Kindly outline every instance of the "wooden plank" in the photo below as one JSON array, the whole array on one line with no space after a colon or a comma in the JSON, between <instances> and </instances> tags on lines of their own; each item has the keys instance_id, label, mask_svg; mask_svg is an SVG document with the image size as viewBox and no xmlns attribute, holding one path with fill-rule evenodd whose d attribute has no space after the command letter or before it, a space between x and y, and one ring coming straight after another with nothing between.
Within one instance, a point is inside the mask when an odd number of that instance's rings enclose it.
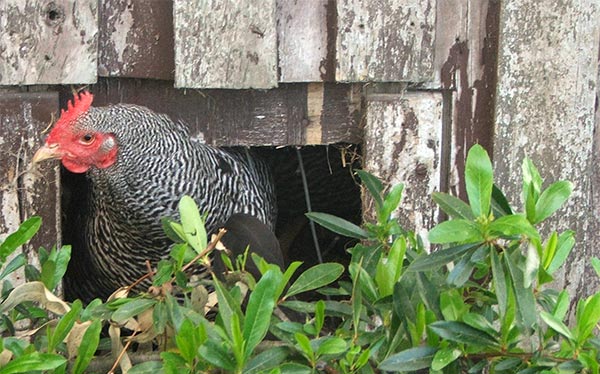
<instances>
[{"instance_id":1,"label":"wooden plank","mask_svg":"<svg viewBox=\"0 0 600 374\"><path fill-rule=\"evenodd\" d=\"M0 4L0 24L2 28L0 35L0 85L65 84L95 83L96 79L97 51L97 2L70 0L59 2L51 2L43 0L3 0Z\"/></svg>"},{"instance_id":2,"label":"wooden plank","mask_svg":"<svg viewBox=\"0 0 600 374\"><path fill-rule=\"evenodd\" d=\"M593 187L591 175L596 167L593 163L594 113L598 72L598 48L600 41L598 20L600 9L597 1L515 0L501 4L500 49L499 55L496 140L494 147L494 159L496 166L496 179L512 201L519 202L522 183L521 162L525 156L530 157L546 179L545 185L560 179L572 180L575 186L571 199L556 216L544 225L545 231L571 229L576 231L577 245L566 263L565 271L557 280L556 287L567 289L571 297L587 295L599 286L598 278L588 265L590 256L599 256L598 222L594 215Z\"/></svg>"},{"instance_id":3,"label":"wooden plank","mask_svg":"<svg viewBox=\"0 0 600 374\"><path fill-rule=\"evenodd\" d=\"M93 89L95 96L94 105L101 106L120 102L144 105L158 112L167 114L173 118L182 120L188 124L193 135L203 139L208 143L219 146L232 145L274 146L287 145L300 145L316 142L307 140L321 137L319 144L328 144L341 142L360 143L362 139L359 126L360 116L360 98L359 89L352 85L325 83L322 88L322 100L312 101L309 109L309 96L307 84L282 84L278 88L264 91L256 90L206 90L202 91L190 90L186 92L172 87L171 82L165 81L107 79L103 77ZM318 121L319 134L307 135L312 121L313 131L316 127L313 121Z\"/></svg>"},{"instance_id":4,"label":"wooden plank","mask_svg":"<svg viewBox=\"0 0 600 374\"><path fill-rule=\"evenodd\" d=\"M100 8L100 17L98 71L99 76L112 76L174 80L174 66L173 13L173 2L169 0L102 0Z\"/></svg>"},{"instance_id":5,"label":"wooden plank","mask_svg":"<svg viewBox=\"0 0 600 374\"><path fill-rule=\"evenodd\" d=\"M22 249L31 264L38 264L37 251L41 245L49 249L60 242L60 204L57 189L59 182L59 165L44 164L35 169L31 169L30 162L34 152L42 142L42 130L47 128L58 108L58 95L54 93L10 93L2 92L0 96L0 145L3 149L0 153L0 240L4 239L7 234L16 230L21 222L34 215L40 215L43 221L41 229L31 242ZM15 285L24 282L24 274L18 271L10 279Z\"/></svg>"},{"instance_id":6,"label":"wooden plank","mask_svg":"<svg viewBox=\"0 0 600 374\"><path fill-rule=\"evenodd\" d=\"M342 82L355 81L366 81L389 82L403 81L414 82L430 81L433 77L433 44L435 37L435 20L436 0L378 0L365 2L361 0L339 0L337 3L338 15L337 54L338 68L335 79Z\"/></svg>"},{"instance_id":7,"label":"wooden plank","mask_svg":"<svg viewBox=\"0 0 600 374\"><path fill-rule=\"evenodd\" d=\"M405 184L405 190L400 210L397 215L404 228L413 229L427 241L426 232L437 223L438 211L430 196L432 192L439 191L440 161L442 138L442 94L433 92L407 92L403 94L375 94L367 96L367 118L364 133L363 164L365 169L381 178L386 185ZM365 211L373 210L367 205Z\"/></svg>"},{"instance_id":8,"label":"wooden plank","mask_svg":"<svg viewBox=\"0 0 600 374\"><path fill-rule=\"evenodd\" d=\"M174 0L175 51L175 86L183 88L271 88L277 86L277 37L275 15L275 0L262 0L251 2L241 2L233 0Z\"/></svg>"},{"instance_id":9,"label":"wooden plank","mask_svg":"<svg viewBox=\"0 0 600 374\"><path fill-rule=\"evenodd\" d=\"M308 82L333 81L335 77L335 35L337 24L337 11L333 0L315 0L311 1L297 0L277 0L277 25L279 56L280 82Z\"/></svg>"}]
</instances>

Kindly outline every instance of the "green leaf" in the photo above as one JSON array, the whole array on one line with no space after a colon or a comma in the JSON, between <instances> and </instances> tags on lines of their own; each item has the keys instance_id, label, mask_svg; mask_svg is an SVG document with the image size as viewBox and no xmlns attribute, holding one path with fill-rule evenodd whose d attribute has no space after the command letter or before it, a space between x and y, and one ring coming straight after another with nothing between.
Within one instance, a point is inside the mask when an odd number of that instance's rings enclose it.
<instances>
[{"instance_id":1,"label":"green leaf","mask_svg":"<svg viewBox=\"0 0 600 374\"><path fill-rule=\"evenodd\" d=\"M84 373L92 359L97 349L100 338L100 332L102 327L101 320L94 320L90 326L87 329L84 334L81 344L78 349L78 355L74 364L73 371L74 374L79 374Z\"/></svg>"},{"instance_id":2,"label":"green leaf","mask_svg":"<svg viewBox=\"0 0 600 374\"><path fill-rule=\"evenodd\" d=\"M61 343L66 337L68 335L79 316L83 308L81 300L77 300L71 305L71 310L64 314L57 324L52 334L48 335L48 351L54 351L59 343Z\"/></svg>"},{"instance_id":3,"label":"green leaf","mask_svg":"<svg viewBox=\"0 0 600 374\"><path fill-rule=\"evenodd\" d=\"M591 264L597 275L598 276L600 277L600 259L599 259L596 257L592 257L591 260ZM1 276L0 278L1 280Z\"/></svg>"},{"instance_id":4,"label":"green leaf","mask_svg":"<svg viewBox=\"0 0 600 374\"><path fill-rule=\"evenodd\" d=\"M383 205L383 201L381 196L383 190L383 186L380 180L372 174L366 171L362 170L358 170L356 171L360 178L362 182L367 188L370 194L375 200L377 212L381 209Z\"/></svg>"},{"instance_id":5,"label":"green leaf","mask_svg":"<svg viewBox=\"0 0 600 374\"><path fill-rule=\"evenodd\" d=\"M443 292L440 295L440 306L442 314L446 320L457 321L467 312L469 308L464 302L462 296L457 289L453 288Z\"/></svg>"},{"instance_id":6,"label":"green leaf","mask_svg":"<svg viewBox=\"0 0 600 374\"><path fill-rule=\"evenodd\" d=\"M461 219L450 220L442 222L430 230L428 237L430 242L439 244L450 243L470 243L484 240L483 239L479 225L472 221Z\"/></svg>"},{"instance_id":7,"label":"green leaf","mask_svg":"<svg viewBox=\"0 0 600 374\"><path fill-rule=\"evenodd\" d=\"M497 347L497 340L485 332L474 328L462 322L452 321L437 321L429 325L429 328L441 337L445 339L459 343L466 344L470 346L480 346L477 348L493 347Z\"/></svg>"},{"instance_id":8,"label":"green leaf","mask_svg":"<svg viewBox=\"0 0 600 374\"><path fill-rule=\"evenodd\" d=\"M278 367L287 357L289 353L289 349L286 347L275 347L262 352L250 359L244 368L244 374L254 374L265 373L269 370L273 368Z\"/></svg>"},{"instance_id":9,"label":"green leaf","mask_svg":"<svg viewBox=\"0 0 600 374\"><path fill-rule=\"evenodd\" d=\"M473 214L469 205L458 198L450 195L446 193L438 192L432 192L432 198L437 205L446 213L451 217L455 219L459 219L474 220L475 216Z\"/></svg>"},{"instance_id":10,"label":"green leaf","mask_svg":"<svg viewBox=\"0 0 600 374\"><path fill-rule=\"evenodd\" d=\"M543 321L551 328L571 341L574 341L574 337L568 327L560 320L553 315L545 311L540 311L540 316Z\"/></svg>"},{"instance_id":11,"label":"green leaf","mask_svg":"<svg viewBox=\"0 0 600 374\"><path fill-rule=\"evenodd\" d=\"M553 274L557 270L563 266L575 244L574 232L569 230L570 231L566 231L559 235L558 239L557 248L555 254L546 270L548 274Z\"/></svg>"},{"instance_id":12,"label":"green leaf","mask_svg":"<svg viewBox=\"0 0 600 374\"><path fill-rule=\"evenodd\" d=\"M344 269L343 265L336 263L325 263L316 265L303 272L291 286L286 293L285 298L288 298L294 295L322 287L331 283L337 279L343 273Z\"/></svg>"},{"instance_id":13,"label":"green leaf","mask_svg":"<svg viewBox=\"0 0 600 374\"><path fill-rule=\"evenodd\" d=\"M198 207L195 202L194 199L189 196L183 196L179 203L179 210L181 218L181 222L184 232L186 240L197 253L201 253L207 246L207 234L204 226L204 222L199 212Z\"/></svg>"},{"instance_id":14,"label":"green leaf","mask_svg":"<svg viewBox=\"0 0 600 374\"><path fill-rule=\"evenodd\" d=\"M297 344L297 346L311 362L314 362L315 357L314 355L314 351L307 336L299 332L294 334L295 339Z\"/></svg>"},{"instance_id":15,"label":"green leaf","mask_svg":"<svg viewBox=\"0 0 600 374\"><path fill-rule=\"evenodd\" d=\"M512 215L503 216L491 222L489 226L489 230L491 234L498 235L502 237L509 238L516 236L524 235L529 238L537 239L539 238L539 234L535 228L530 223L524 215L520 214L514 214Z\"/></svg>"},{"instance_id":16,"label":"green leaf","mask_svg":"<svg viewBox=\"0 0 600 374\"><path fill-rule=\"evenodd\" d=\"M2 280L10 274L27 264L27 260L25 255L24 253L20 253L11 260L3 269L1 274L0 275L0 280Z\"/></svg>"},{"instance_id":17,"label":"green leaf","mask_svg":"<svg viewBox=\"0 0 600 374\"><path fill-rule=\"evenodd\" d=\"M264 338L268 331L275 303L276 294L283 277L282 273L277 269L271 269L264 274L256 285L256 287L249 297L243 328L243 335L245 342L245 358L248 358L252 353L254 349Z\"/></svg>"},{"instance_id":18,"label":"green leaf","mask_svg":"<svg viewBox=\"0 0 600 374\"><path fill-rule=\"evenodd\" d=\"M408 266L407 271L418 272L422 272L434 270L453 261L458 261L466 252L473 251L481 245L481 243L470 243L441 250L427 254L418 257Z\"/></svg>"},{"instance_id":19,"label":"green leaf","mask_svg":"<svg viewBox=\"0 0 600 374\"><path fill-rule=\"evenodd\" d=\"M403 191L405 185L399 184L394 186L386 195L383 202L383 206L381 210L381 214L379 216L379 222L382 224L388 221L390 217L394 210L398 208L401 200Z\"/></svg>"},{"instance_id":20,"label":"green leaf","mask_svg":"<svg viewBox=\"0 0 600 374\"><path fill-rule=\"evenodd\" d=\"M139 298L140 299L135 299L122 305L112 314L111 319L118 323L124 322L128 319L134 316L138 315L144 311L152 307L157 302L155 299L151 299Z\"/></svg>"},{"instance_id":21,"label":"green leaf","mask_svg":"<svg viewBox=\"0 0 600 374\"><path fill-rule=\"evenodd\" d=\"M235 364L232 357L231 353L224 349L222 345L215 342L209 339L205 344L200 347L198 351L201 357L208 362L213 365L229 372L234 372L235 368Z\"/></svg>"},{"instance_id":22,"label":"green leaf","mask_svg":"<svg viewBox=\"0 0 600 374\"><path fill-rule=\"evenodd\" d=\"M141 363L134 366L128 371L128 374L163 374L163 366L162 362L158 361L148 361Z\"/></svg>"},{"instance_id":23,"label":"green leaf","mask_svg":"<svg viewBox=\"0 0 600 374\"><path fill-rule=\"evenodd\" d=\"M339 337L335 336L330 336L320 340L318 347L316 351L317 355L321 356L324 355L338 355L344 353L348 348L347 344L345 340Z\"/></svg>"},{"instance_id":24,"label":"green leaf","mask_svg":"<svg viewBox=\"0 0 600 374\"><path fill-rule=\"evenodd\" d=\"M243 315L241 311L241 307L239 301L234 298L231 294L216 277L213 277L213 281L217 295L218 304L219 308L219 313L224 323L226 329L229 336L233 336L233 333L231 329L231 320L234 314L236 314L241 323L243 320Z\"/></svg>"},{"instance_id":25,"label":"green leaf","mask_svg":"<svg viewBox=\"0 0 600 374\"><path fill-rule=\"evenodd\" d=\"M390 356L378 365L378 369L383 371L402 372L413 371L428 368L432 362L437 349L430 347L413 347Z\"/></svg>"},{"instance_id":26,"label":"green leaf","mask_svg":"<svg viewBox=\"0 0 600 374\"><path fill-rule=\"evenodd\" d=\"M522 320L524 327L528 329L532 328L536 321L536 304L534 295L531 287L525 287L525 282L522 268L526 265L522 264L518 264L512 259L510 255L503 256L506 263L512 282L512 287L516 297L515 298L519 314ZM520 255L520 253L516 253L516 255Z\"/></svg>"},{"instance_id":27,"label":"green leaf","mask_svg":"<svg viewBox=\"0 0 600 374\"><path fill-rule=\"evenodd\" d=\"M493 246L489 246L492 272L492 281L496 295L500 317L503 319L507 309L508 297L508 289L505 272L499 256L495 247Z\"/></svg>"},{"instance_id":28,"label":"green leaf","mask_svg":"<svg viewBox=\"0 0 600 374\"><path fill-rule=\"evenodd\" d=\"M527 156L523 161L522 167L523 177L523 190L526 195L530 187L533 193L534 201L537 201L540 193L543 182L538 170L530 159Z\"/></svg>"},{"instance_id":29,"label":"green leaf","mask_svg":"<svg viewBox=\"0 0 600 374\"><path fill-rule=\"evenodd\" d=\"M462 317L462 321L468 325L476 329L484 332L493 337L497 337L497 332L495 327L482 315L477 313L472 313L468 312L470 313L465 313Z\"/></svg>"},{"instance_id":30,"label":"green leaf","mask_svg":"<svg viewBox=\"0 0 600 374\"><path fill-rule=\"evenodd\" d=\"M0 245L0 264L4 263L9 255L11 255L16 249L30 240L37 232L41 226L42 220L40 216L34 216L21 223L17 231L9 235Z\"/></svg>"},{"instance_id":31,"label":"green leaf","mask_svg":"<svg viewBox=\"0 0 600 374\"><path fill-rule=\"evenodd\" d=\"M34 352L32 352L16 358L8 363L0 369L0 373L5 374L29 373L38 371L51 370L55 369L65 364L67 360L63 357L55 354Z\"/></svg>"},{"instance_id":32,"label":"green leaf","mask_svg":"<svg viewBox=\"0 0 600 374\"><path fill-rule=\"evenodd\" d=\"M487 217L490 212L492 188L493 188L493 171L491 162L487 153L482 146L475 144L468 152L465 168L465 180L467 193L473 214L477 217Z\"/></svg>"},{"instance_id":33,"label":"green leaf","mask_svg":"<svg viewBox=\"0 0 600 374\"><path fill-rule=\"evenodd\" d=\"M534 224L541 222L553 214L557 210L567 201L571 194L573 187L572 183L568 181L557 181L549 186L546 190L544 190L537 201L535 209L536 214L535 215Z\"/></svg>"},{"instance_id":34,"label":"green leaf","mask_svg":"<svg viewBox=\"0 0 600 374\"><path fill-rule=\"evenodd\" d=\"M346 220L327 213L310 212L305 215L313 221L331 231L338 234L357 239L364 239L368 238L368 233L358 226Z\"/></svg>"},{"instance_id":35,"label":"green leaf","mask_svg":"<svg viewBox=\"0 0 600 374\"><path fill-rule=\"evenodd\" d=\"M449 347L447 348L443 348L437 351L434 356L431 366L431 369L437 371L441 370L448 365L453 362L460 357L462 353L459 349Z\"/></svg>"},{"instance_id":36,"label":"green leaf","mask_svg":"<svg viewBox=\"0 0 600 374\"><path fill-rule=\"evenodd\" d=\"M207 334L205 328L201 323L195 326L191 320L185 319L182 323L175 338L176 344L182 357L189 363L192 363L196 357L198 349L207 339Z\"/></svg>"},{"instance_id":37,"label":"green leaf","mask_svg":"<svg viewBox=\"0 0 600 374\"><path fill-rule=\"evenodd\" d=\"M492 190L492 200L491 202L495 217L498 218L501 216L513 214L512 210L508 201L503 192L494 184Z\"/></svg>"},{"instance_id":38,"label":"green leaf","mask_svg":"<svg viewBox=\"0 0 600 374\"><path fill-rule=\"evenodd\" d=\"M377 288L373 279L367 271L358 263L353 262L349 266L349 271L351 275L355 285L358 285L360 290L368 300L369 302L373 303L379 298L379 294Z\"/></svg>"}]
</instances>

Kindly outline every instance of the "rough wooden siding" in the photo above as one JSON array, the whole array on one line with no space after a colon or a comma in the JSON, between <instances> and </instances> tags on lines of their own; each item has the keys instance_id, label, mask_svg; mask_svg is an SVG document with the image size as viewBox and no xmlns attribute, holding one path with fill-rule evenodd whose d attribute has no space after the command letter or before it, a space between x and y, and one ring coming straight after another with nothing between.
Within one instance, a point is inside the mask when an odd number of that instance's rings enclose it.
<instances>
[{"instance_id":1,"label":"rough wooden siding","mask_svg":"<svg viewBox=\"0 0 600 374\"><path fill-rule=\"evenodd\" d=\"M299 0L277 0L277 22L279 57L280 82L306 82L333 81L335 76L335 34L337 26L337 9L333 0L315 0L311 1Z\"/></svg>"},{"instance_id":2,"label":"rough wooden siding","mask_svg":"<svg viewBox=\"0 0 600 374\"><path fill-rule=\"evenodd\" d=\"M275 0L261 0L250 2L242 2L234 0L174 0L175 51L175 86L183 88L271 88L277 86L277 37L275 15Z\"/></svg>"},{"instance_id":3,"label":"rough wooden siding","mask_svg":"<svg viewBox=\"0 0 600 374\"><path fill-rule=\"evenodd\" d=\"M45 164L42 168L30 169L30 160L43 138L41 131L47 127L58 108L58 95L54 93L12 93L0 92L0 166L0 237L1 241L7 234L16 230L21 222L33 215L42 216L42 226L36 237L22 249L32 264L37 264L37 249L41 246L50 248L59 242L59 201L57 197L57 190L59 174L57 165ZM23 273L15 273L11 280L16 283L24 282Z\"/></svg>"},{"instance_id":4,"label":"rough wooden siding","mask_svg":"<svg viewBox=\"0 0 600 374\"><path fill-rule=\"evenodd\" d=\"M367 97L367 119L364 134L364 151L363 158L364 168L379 177L388 185L403 183L405 187L401 208L397 215L406 229L413 229L426 240L426 232L437 223L438 211L431 198L431 193L439 190L440 162L442 126L442 97L441 93L425 92L407 92L403 94L374 94Z\"/></svg>"},{"instance_id":5,"label":"rough wooden siding","mask_svg":"<svg viewBox=\"0 0 600 374\"><path fill-rule=\"evenodd\" d=\"M515 0L502 3L498 84L496 140L494 146L496 177L513 202L520 202L521 180L521 160L528 155L538 167L547 184L560 179L574 181L575 187L571 200L546 227L570 228L576 230L578 243L567 263L564 276L557 282L559 287L566 287L571 295L583 295L595 290L599 284L598 278L591 269L588 261L591 256L598 256L598 218L593 215L595 202L592 197L593 148L594 110L598 68L599 24L599 6L597 1Z\"/></svg>"},{"instance_id":6,"label":"rough wooden siding","mask_svg":"<svg viewBox=\"0 0 600 374\"><path fill-rule=\"evenodd\" d=\"M308 92L307 84L282 84L279 88L268 90L222 90L186 91L174 89L169 81L101 79L94 89L94 105L100 106L122 102L143 105L156 111L184 121L189 125L192 134L214 145L300 145L311 143L317 136L323 145L339 142L359 143L362 139L359 125L361 109L360 105L361 99L360 91L354 85L325 84L319 89L323 99L315 100L315 92Z\"/></svg>"},{"instance_id":7,"label":"rough wooden siding","mask_svg":"<svg viewBox=\"0 0 600 374\"><path fill-rule=\"evenodd\" d=\"M91 83L96 82L97 46L97 4L93 1L66 0L59 2L40 0L2 0L0 4L0 66L0 85L64 84Z\"/></svg>"},{"instance_id":8,"label":"rough wooden siding","mask_svg":"<svg viewBox=\"0 0 600 374\"><path fill-rule=\"evenodd\" d=\"M353 0L338 0L337 5L338 12L337 59L338 68L336 74L336 79L343 82L352 81L404 81L417 82L433 80L433 46L435 35L436 0L375 0L371 1Z\"/></svg>"},{"instance_id":9,"label":"rough wooden siding","mask_svg":"<svg viewBox=\"0 0 600 374\"><path fill-rule=\"evenodd\" d=\"M175 67L174 60L173 21L173 2L168 0L102 0L100 5L98 75L103 76L111 76L162 79L173 80Z\"/></svg>"}]
</instances>

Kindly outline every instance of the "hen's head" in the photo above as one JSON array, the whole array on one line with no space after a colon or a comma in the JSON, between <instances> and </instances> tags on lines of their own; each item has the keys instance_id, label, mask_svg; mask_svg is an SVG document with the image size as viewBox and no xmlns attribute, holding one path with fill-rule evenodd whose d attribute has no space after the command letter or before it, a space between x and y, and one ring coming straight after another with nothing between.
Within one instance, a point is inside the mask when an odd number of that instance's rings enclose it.
<instances>
[{"instance_id":1,"label":"hen's head","mask_svg":"<svg viewBox=\"0 0 600 374\"><path fill-rule=\"evenodd\" d=\"M94 96L88 92L82 92L74 97L73 101L68 103L67 111L62 110L60 117L49 134L43 147L38 150L32 159L33 163L48 159L60 159L65 168L74 173L83 173L93 166L100 168L107 168L115 163L117 155L117 142L114 134L98 131L85 124L91 122L83 120L88 114Z\"/></svg>"}]
</instances>

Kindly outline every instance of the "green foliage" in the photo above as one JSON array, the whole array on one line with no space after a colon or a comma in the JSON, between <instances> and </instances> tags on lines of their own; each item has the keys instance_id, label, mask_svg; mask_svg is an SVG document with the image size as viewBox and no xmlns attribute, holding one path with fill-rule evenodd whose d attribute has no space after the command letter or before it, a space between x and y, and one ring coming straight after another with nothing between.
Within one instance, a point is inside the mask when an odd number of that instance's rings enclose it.
<instances>
[{"instance_id":1,"label":"green foliage","mask_svg":"<svg viewBox=\"0 0 600 374\"><path fill-rule=\"evenodd\" d=\"M375 219L360 226L324 213L309 213L308 218L335 232L361 241L349 250L351 258L347 268L334 262L316 265L298 274L299 261L282 270L253 254L224 260L228 270L223 278L211 273L209 279L199 280L189 271L196 266L209 266L216 241L208 242L203 216L191 198L185 196L179 204L181 222L163 219L166 234L174 241L169 257L161 260L150 274L153 288L142 294L130 295L128 287L116 291L107 301L96 300L84 307L79 300L67 305L53 294L65 273L71 248L39 250L40 267L33 267L15 250L33 236L42 223L36 216L26 221L0 245L0 277L3 282L0 327L0 373L40 372L57 373L108 372L112 366L132 374L155 373L309 373L324 372L347 373L404 372L455 373L599 373L600 292L572 302L567 293L547 286L566 261L575 244L573 232L541 232L538 227L565 203L573 188L570 182L557 181L547 186L529 158L523 161L522 209L512 208L494 181L491 161L483 148L474 145L466 159L465 178L469 204L445 193L434 193L432 198L450 218L430 230L427 238L435 250L428 253L421 238L401 227L395 217L403 192L403 185L387 187L366 171L356 171L374 201ZM254 261L262 275L258 280L244 271L247 261ZM27 283L13 286L9 280L16 270L27 274ZM134 351L129 342L158 347L158 352ZM306 291L324 295L321 300L304 301ZM593 258L591 264L600 277L600 260ZM133 365L137 354L148 359Z\"/></svg>"}]
</instances>

